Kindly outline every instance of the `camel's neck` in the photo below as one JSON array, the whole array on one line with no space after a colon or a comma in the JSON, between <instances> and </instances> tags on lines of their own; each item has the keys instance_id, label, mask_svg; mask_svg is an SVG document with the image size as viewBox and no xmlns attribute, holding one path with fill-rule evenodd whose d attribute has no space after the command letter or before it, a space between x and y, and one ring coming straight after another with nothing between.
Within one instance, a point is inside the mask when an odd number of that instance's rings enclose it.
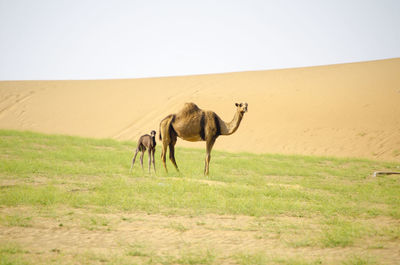
<instances>
[{"instance_id":1,"label":"camel's neck","mask_svg":"<svg viewBox=\"0 0 400 265\"><path fill-rule=\"evenodd\" d=\"M238 128L243 117L243 114L239 111L237 111L234 116L232 120L232 121L227 123L221 120L220 119L221 135L230 135L234 133Z\"/></svg>"}]
</instances>

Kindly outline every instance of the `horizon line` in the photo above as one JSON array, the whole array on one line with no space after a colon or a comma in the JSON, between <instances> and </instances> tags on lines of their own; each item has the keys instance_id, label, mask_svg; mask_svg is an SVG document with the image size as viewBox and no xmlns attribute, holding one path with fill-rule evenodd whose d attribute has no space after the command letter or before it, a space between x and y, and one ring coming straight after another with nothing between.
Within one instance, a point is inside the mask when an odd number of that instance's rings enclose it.
<instances>
[{"instance_id":1,"label":"horizon line","mask_svg":"<svg viewBox=\"0 0 400 265\"><path fill-rule=\"evenodd\" d=\"M73 79L29 79L7 80L0 80L0 82L18 82L41 81L50 81L48 82L55 81L100 81L123 80L130 80L151 79L174 78L187 77L191 77L211 75L225 75L237 73L259 72L272 71L292 70L299 69L304 69L320 67L326 67L351 64L368 63L382 61L386 61L400 59L400 57L390 57L388 58L378 59L374 59L362 61L343 62L339 63L324 64L303 66L286 67L278 68L252 70L230 71L226 72L208 73L193 74L171 75L149 76L142 77L110 78L85 78L79 79L81 78Z\"/></svg>"}]
</instances>

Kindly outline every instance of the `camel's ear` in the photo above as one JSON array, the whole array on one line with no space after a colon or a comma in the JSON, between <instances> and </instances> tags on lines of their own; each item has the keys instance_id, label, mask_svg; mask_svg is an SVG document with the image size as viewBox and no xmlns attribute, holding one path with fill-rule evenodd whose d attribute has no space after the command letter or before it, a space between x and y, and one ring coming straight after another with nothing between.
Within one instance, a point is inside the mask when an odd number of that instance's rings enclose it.
<instances>
[{"instance_id":1,"label":"camel's ear","mask_svg":"<svg viewBox=\"0 0 400 265\"><path fill-rule=\"evenodd\" d=\"M240 105L237 103L235 103L236 107L238 107Z\"/></svg>"}]
</instances>

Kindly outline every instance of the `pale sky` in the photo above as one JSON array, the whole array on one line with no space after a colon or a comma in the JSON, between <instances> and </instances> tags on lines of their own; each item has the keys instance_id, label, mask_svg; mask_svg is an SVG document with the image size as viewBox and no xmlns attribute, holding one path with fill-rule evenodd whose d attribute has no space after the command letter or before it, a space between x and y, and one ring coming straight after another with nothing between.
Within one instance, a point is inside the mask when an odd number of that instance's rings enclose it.
<instances>
[{"instance_id":1,"label":"pale sky","mask_svg":"<svg viewBox=\"0 0 400 265\"><path fill-rule=\"evenodd\" d=\"M294 0L290 1L216 0L159 0L126 1L118 0L0 0L0 80L88 79L133 78L276 69L364 61L400 57L400 1L396 0Z\"/></svg>"}]
</instances>

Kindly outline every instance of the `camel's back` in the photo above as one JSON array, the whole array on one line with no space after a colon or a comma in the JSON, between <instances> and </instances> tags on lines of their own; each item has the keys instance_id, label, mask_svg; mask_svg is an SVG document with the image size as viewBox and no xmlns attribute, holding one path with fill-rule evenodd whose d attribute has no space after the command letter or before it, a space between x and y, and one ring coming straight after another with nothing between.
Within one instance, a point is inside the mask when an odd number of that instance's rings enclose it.
<instances>
[{"instance_id":1,"label":"camel's back","mask_svg":"<svg viewBox=\"0 0 400 265\"><path fill-rule=\"evenodd\" d=\"M200 141L205 140L206 137L211 134L213 135L220 131L219 124L216 126L215 120L216 115L213 111L203 110L199 108L196 104L192 103L185 103L184 107L176 115L172 126L180 138L190 141Z\"/></svg>"},{"instance_id":2,"label":"camel's back","mask_svg":"<svg viewBox=\"0 0 400 265\"><path fill-rule=\"evenodd\" d=\"M155 137L150 136L152 135L145 134L140 137L138 141L139 148L140 150L142 149L146 150L146 148L153 147L157 146L156 145Z\"/></svg>"}]
</instances>

